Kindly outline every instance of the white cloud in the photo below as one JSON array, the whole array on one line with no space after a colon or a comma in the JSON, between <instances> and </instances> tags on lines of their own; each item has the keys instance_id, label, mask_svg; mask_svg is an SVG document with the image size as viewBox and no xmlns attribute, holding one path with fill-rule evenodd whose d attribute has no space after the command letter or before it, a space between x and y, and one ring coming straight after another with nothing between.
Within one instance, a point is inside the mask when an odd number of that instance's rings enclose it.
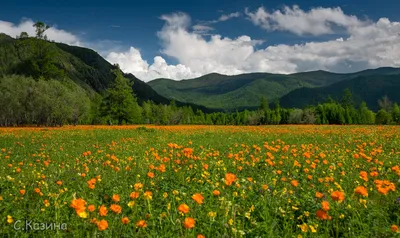
<instances>
[{"instance_id":1,"label":"white cloud","mask_svg":"<svg viewBox=\"0 0 400 238\"><path fill-rule=\"evenodd\" d=\"M197 24L192 27L194 31L194 33L199 34L205 35L206 34L210 31L214 30L214 28L206 25Z\"/></svg>"},{"instance_id":2,"label":"white cloud","mask_svg":"<svg viewBox=\"0 0 400 238\"><path fill-rule=\"evenodd\" d=\"M271 24L265 29L285 30L298 34L324 34L333 32L332 24L344 27L348 31L348 36L323 42L308 42L304 44L284 45L286 44L271 45L259 50L254 47L262 42L245 35L234 38L223 37L217 34L212 35L207 38L195 31L191 31L189 15L182 13L176 13L162 16L161 19L165 20L165 25L158 33L162 46L161 53L174 58L180 63L177 65L169 65L159 56L155 58L154 62L151 66L135 68L130 60L121 61L130 57L122 56L131 52L122 53L119 62L123 62L125 70L146 81L156 78L165 77L176 79L190 78L214 72L230 75L253 72L290 73L322 69L334 72L353 72L365 69L386 66L400 67L400 59L397 54L400 50L400 22L392 22L386 18L381 18L376 22L362 21L353 16L346 15L338 8L318 8L305 12L297 7L285 9L280 18L275 16L276 21L267 21L259 20L259 25ZM285 15L289 15L293 21L298 23L298 26L286 24ZM258 10L258 13L249 13L255 19L262 19L262 11ZM309 28L306 24L310 24L314 27ZM272 15L279 16L275 11ZM108 57L111 62L116 61Z\"/></svg>"},{"instance_id":3,"label":"white cloud","mask_svg":"<svg viewBox=\"0 0 400 238\"><path fill-rule=\"evenodd\" d=\"M263 7L258 8L255 12L249 12L246 7L245 13L254 24L268 30L280 30L289 31L296 34L301 35L307 34L318 35L333 33L332 25L334 25L346 28L360 27L369 23L360 20L355 16L351 16L344 14L340 7L334 8L324 8L320 7L312 9L307 12L304 11L295 5L292 8L285 6L282 11L278 10L270 13Z\"/></svg>"},{"instance_id":4,"label":"white cloud","mask_svg":"<svg viewBox=\"0 0 400 238\"><path fill-rule=\"evenodd\" d=\"M233 12L235 13L225 14L221 15L218 20L219 22L224 21L226 21L230 19L239 17L242 15L238 12Z\"/></svg>"},{"instance_id":5,"label":"white cloud","mask_svg":"<svg viewBox=\"0 0 400 238\"><path fill-rule=\"evenodd\" d=\"M154 57L154 62L151 66L143 59L139 50L133 47L130 47L129 51L120 53L112 52L107 55L106 59L114 64L117 63L124 72L133 74L140 79L144 81L148 81L152 79L158 78L162 78L181 79L195 77L201 75L198 73L193 73L191 69L181 64L175 65L168 65L164 59L160 56Z\"/></svg>"},{"instance_id":6,"label":"white cloud","mask_svg":"<svg viewBox=\"0 0 400 238\"><path fill-rule=\"evenodd\" d=\"M31 36L36 36L35 29L33 26L34 22L30 19L25 19L18 24L14 24L10 22L2 21L0 19L0 32L4 33L13 37L19 36L21 32L27 32ZM53 40L57 42L60 42L72 45L81 45L81 43L78 38L78 37L73 34L63 30L59 29L54 26L50 27L45 33L49 40Z\"/></svg>"}]
</instances>

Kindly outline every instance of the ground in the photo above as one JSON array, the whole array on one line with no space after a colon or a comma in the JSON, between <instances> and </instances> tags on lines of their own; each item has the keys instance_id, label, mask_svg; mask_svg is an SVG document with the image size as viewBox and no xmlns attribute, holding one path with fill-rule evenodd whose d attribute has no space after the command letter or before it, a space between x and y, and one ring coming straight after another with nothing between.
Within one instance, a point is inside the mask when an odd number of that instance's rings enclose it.
<instances>
[{"instance_id":1,"label":"ground","mask_svg":"<svg viewBox=\"0 0 400 238\"><path fill-rule=\"evenodd\" d=\"M0 235L11 237L45 236L76 237L133 237L355 237L396 237L400 223L400 200L397 188L400 182L400 127L390 126L279 126L246 127L225 126L70 126L58 128L0 128Z\"/></svg>"}]
</instances>

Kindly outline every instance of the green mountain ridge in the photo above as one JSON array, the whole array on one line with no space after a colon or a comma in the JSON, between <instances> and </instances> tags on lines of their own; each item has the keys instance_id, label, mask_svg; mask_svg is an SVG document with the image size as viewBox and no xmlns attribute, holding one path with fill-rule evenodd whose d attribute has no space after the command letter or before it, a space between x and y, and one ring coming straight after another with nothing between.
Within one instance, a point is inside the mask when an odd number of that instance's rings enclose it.
<instances>
[{"instance_id":1,"label":"green mountain ridge","mask_svg":"<svg viewBox=\"0 0 400 238\"><path fill-rule=\"evenodd\" d=\"M31 76L27 66L28 62L32 59L34 54L33 45L41 42L51 54L57 68L61 69L65 72L66 76L91 94L96 92L100 93L109 88L115 77L111 70L117 68L101 57L98 53L91 49L75 46L71 46L66 44L49 42L34 38L15 39L5 34L0 33L0 76L11 75L11 74ZM124 76L133 82L132 89L137 98L139 103L150 100L158 104L169 104L170 100L160 95L147 84L131 74L124 74ZM189 103L177 101L176 106L192 106L192 108L208 112L213 111L201 106L196 105L193 103Z\"/></svg>"},{"instance_id":2,"label":"green mountain ridge","mask_svg":"<svg viewBox=\"0 0 400 238\"><path fill-rule=\"evenodd\" d=\"M177 81L169 79L156 79L148 83L155 91L167 98L181 101L194 103L218 110L229 111L258 108L261 97L265 97L269 102L281 98L295 90L324 87L343 81L353 79L362 76L387 75L400 74L400 68L395 68L386 67L382 68L365 70L360 72L346 74L334 73L320 70L316 71L296 73L287 75L266 73L253 73L230 76L213 73L192 79ZM295 103L285 105L291 107L296 107ZM296 101L295 97L292 101Z\"/></svg>"}]
</instances>

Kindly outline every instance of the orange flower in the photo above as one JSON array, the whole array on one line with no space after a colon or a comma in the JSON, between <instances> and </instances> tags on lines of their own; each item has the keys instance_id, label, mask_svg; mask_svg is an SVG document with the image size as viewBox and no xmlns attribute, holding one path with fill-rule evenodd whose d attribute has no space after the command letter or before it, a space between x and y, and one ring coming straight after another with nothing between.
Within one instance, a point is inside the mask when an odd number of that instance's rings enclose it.
<instances>
[{"instance_id":1,"label":"orange flower","mask_svg":"<svg viewBox=\"0 0 400 238\"><path fill-rule=\"evenodd\" d=\"M199 234L198 233L197 238L205 238L205 236L201 234Z\"/></svg>"},{"instance_id":2,"label":"orange flower","mask_svg":"<svg viewBox=\"0 0 400 238\"><path fill-rule=\"evenodd\" d=\"M120 196L118 194L114 194L112 197L112 200L115 202L119 202L120 200Z\"/></svg>"},{"instance_id":3,"label":"orange flower","mask_svg":"<svg viewBox=\"0 0 400 238\"><path fill-rule=\"evenodd\" d=\"M106 220L102 220L98 222L97 221L97 226L99 231L102 231L107 229L108 227L108 222Z\"/></svg>"},{"instance_id":4,"label":"orange flower","mask_svg":"<svg viewBox=\"0 0 400 238\"><path fill-rule=\"evenodd\" d=\"M62 181L57 181L56 184L60 186L62 185Z\"/></svg>"},{"instance_id":5,"label":"orange flower","mask_svg":"<svg viewBox=\"0 0 400 238\"><path fill-rule=\"evenodd\" d=\"M179 204L178 211L183 213L186 214L190 211L188 210L190 210L188 205L186 204L181 204L180 206Z\"/></svg>"},{"instance_id":6,"label":"orange flower","mask_svg":"<svg viewBox=\"0 0 400 238\"><path fill-rule=\"evenodd\" d=\"M331 220L331 218L327 213L327 212L323 210L319 210L316 212L316 216L320 219L325 220Z\"/></svg>"},{"instance_id":7,"label":"orange flower","mask_svg":"<svg viewBox=\"0 0 400 238\"><path fill-rule=\"evenodd\" d=\"M297 187L298 187L299 183L297 180L292 180L291 183L292 186Z\"/></svg>"},{"instance_id":8,"label":"orange flower","mask_svg":"<svg viewBox=\"0 0 400 238\"><path fill-rule=\"evenodd\" d=\"M355 193L360 195L366 197L368 196L368 192L367 188L366 188L363 186L360 186L356 187L354 191L355 191Z\"/></svg>"},{"instance_id":9,"label":"orange flower","mask_svg":"<svg viewBox=\"0 0 400 238\"><path fill-rule=\"evenodd\" d=\"M391 227L391 231L393 232L397 232L395 233L399 232L399 229L397 225L392 225Z\"/></svg>"},{"instance_id":10,"label":"orange flower","mask_svg":"<svg viewBox=\"0 0 400 238\"><path fill-rule=\"evenodd\" d=\"M139 183L135 183L134 185L134 189L137 191L143 188L143 184Z\"/></svg>"},{"instance_id":11,"label":"orange flower","mask_svg":"<svg viewBox=\"0 0 400 238\"><path fill-rule=\"evenodd\" d=\"M325 212L326 211L330 210L329 203L330 202L324 201L321 202L322 208Z\"/></svg>"},{"instance_id":12,"label":"orange flower","mask_svg":"<svg viewBox=\"0 0 400 238\"><path fill-rule=\"evenodd\" d=\"M219 196L220 195L220 191L218 190L214 190L213 193L214 196Z\"/></svg>"},{"instance_id":13,"label":"orange flower","mask_svg":"<svg viewBox=\"0 0 400 238\"><path fill-rule=\"evenodd\" d=\"M120 208L122 207L116 204L112 204L110 207L110 209L115 213L119 213L117 214L121 213L122 208Z\"/></svg>"},{"instance_id":14,"label":"orange flower","mask_svg":"<svg viewBox=\"0 0 400 238\"><path fill-rule=\"evenodd\" d=\"M185 217L183 224L186 229L190 229L195 227L195 220L193 218L187 217L186 219Z\"/></svg>"},{"instance_id":15,"label":"orange flower","mask_svg":"<svg viewBox=\"0 0 400 238\"><path fill-rule=\"evenodd\" d=\"M204 199L204 197L199 193L195 193L192 197L192 199L198 203L198 204L202 204Z\"/></svg>"},{"instance_id":16,"label":"orange flower","mask_svg":"<svg viewBox=\"0 0 400 238\"><path fill-rule=\"evenodd\" d=\"M147 199L151 200L152 198L152 192L151 191L147 191L144 193L144 197Z\"/></svg>"},{"instance_id":17,"label":"orange flower","mask_svg":"<svg viewBox=\"0 0 400 238\"><path fill-rule=\"evenodd\" d=\"M339 191L335 191L331 193L331 197L334 201L338 201L340 202L344 200L345 196L345 194L343 192Z\"/></svg>"},{"instance_id":18,"label":"orange flower","mask_svg":"<svg viewBox=\"0 0 400 238\"><path fill-rule=\"evenodd\" d=\"M34 191L36 193L40 193L42 191L38 188L35 188Z\"/></svg>"},{"instance_id":19,"label":"orange flower","mask_svg":"<svg viewBox=\"0 0 400 238\"><path fill-rule=\"evenodd\" d=\"M316 192L316 196L315 194L316 198L323 198L324 196L324 194L319 192Z\"/></svg>"},{"instance_id":20,"label":"orange flower","mask_svg":"<svg viewBox=\"0 0 400 238\"><path fill-rule=\"evenodd\" d=\"M24 195L26 192L26 190L22 189L18 192L22 195Z\"/></svg>"},{"instance_id":21,"label":"orange flower","mask_svg":"<svg viewBox=\"0 0 400 238\"><path fill-rule=\"evenodd\" d=\"M128 217L123 217L121 220L122 223L124 224L128 224L130 221Z\"/></svg>"},{"instance_id":22,"label":"orange flower","mask_svg":"<svg viewBox=\"0 0 400 238\"><path fill-rule=\"evenodd\" d=\"M140 228L144 228L147 227L147 224L145 220L139 220L136 224L136 226Z\"/></svg>"},{"instance_id":23,"label":"orange flower","mask_svg":"<svg viewBox=\"0 0 400 238\"><path fill-rule=\"evenodd\" d=\"M86 208L86 201L84 199L80 198L78 199L73 199L71 202L70 206L75 209L76 213L79 214L85 212Z\"/></svg>"},{"instance_id":24,"label":"orange flower","mask_svg":"<svg viewBox=\"0 0 400 238\"><path fill-rule=\"evenodd\" d=\"M139 197L139 192L133 192L130 194L130 198L132 199L135 199Z\"/></svg>"},{"instance_id":25,"label":"orange flower","mask_svg":"<svg viewBox=\"0 0 400 238\"><path fill-rule=\"evenodd\" d=\"M154 178L154 176L155 176L153 172L148 172L147 175L149 178Z\"/></svg>"},{"instance_id":26,"label":"orange flower","mask_svg":"<svg viewBox=\"0 0 400 238\"><path fill-rule=\"evenodd\" d=\"M106 208L103 204L99 209L99 215L102 216L106 216L108 212L107 207Z\"/></svg>"},{"instance_id":27,"label":"orange flower","mask_svg":"<svg viewBox=\"0 0 400 238\"><path fill-rule=\"evenodd\" d=\"M95 206L93 205L89 205L88 208L89 211L91 212L95 211Z\"/></svg>"},{"instance_id":28,"label":"orange flower","mask_svg":"<svg viewBox=\"0 0 400 238\"><path fill-rule=\"evenodd\" d=\"M365 171L361 171L360 173L360 177L365 181L368 181L368 173Z\"/></svg>"},{"instance_id":29,"label":"orange flower","mask_svg":"<svg viewBox=\"0 0 400 238\"><path fill-rule=\"evenodd\" d=\"M227 173L225 176L225 184L229 186L233 184L232 183L236 181L237 178L235 177L237 176L231 173Z\"/></svg>"}]
</instances>

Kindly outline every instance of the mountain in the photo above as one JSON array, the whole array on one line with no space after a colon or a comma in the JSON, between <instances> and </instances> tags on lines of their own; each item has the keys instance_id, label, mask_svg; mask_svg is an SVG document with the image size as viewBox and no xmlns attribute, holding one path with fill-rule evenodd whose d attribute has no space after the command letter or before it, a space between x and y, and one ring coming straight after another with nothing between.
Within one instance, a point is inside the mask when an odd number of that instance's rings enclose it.
<instances>
[{"instance_id":1,"label":"mountain","mask_svg":"<svg viewBox=\"0 0 400 238\"><path fill-rule=\"evenodd\" d=\"M378 100L387 95L389 99L394 102L400 102L400 73L398 69L388 68L383 68L376 70L382 73L387 73L380 75L372 74L373 71L369 70L354 78L342 81L325 87L315 88L303 88L294 90L281 98L280 103L282 107L290 107L303 108L309 105L315 105L324 102L330 97L338 102L342 98L343 92L347 87L352 93L354 102L357 107L362 101L365 101L370 109L377 111L379 109Z\"/></svg>"},{"instance_id":2,"label":"mountain","mask_svg":"<svg viewBox=\"0 0 400 238\"><path fill-rule=\"evenodd\" d=\"M295 90L303 88L315 88L328 86L342 81L351 79L359 76L376 75L383 75L400 74L400 69L394 68L378 68L380 69L369 70L348 74L341 74L324 71L317 71L297 73L288 75L264 73L254 73L229 76L213 73L198 78L176 81L169 79L156 79L147 83L157 92L164 97L181 101L186 102L194 103L215 109L221 109L227 111L239 110L247 108L252 109L258 107L262 96L266 97L269 102L281 97Z\"/></svg>"},{"instance_id":3,"label":"mountain","mask_svg":"<svg viewBox=\"0 0 400 238\"><path fill-rule=\"evenodd\" d=\"M115 77L111 71L117 67L112 65L93 50L86 48L59 43L55 43L32 38L15 39L4 34L0 34L0 76L12 74L31 76L30 68L28 64L33 60L34 62L35 47L41 42L39 51L45 50L55 63L56 67L63 70L68 77L76 83L90 92L96 92L100 93L108 88L114 80ZM134 83L132 88L140 103L144 101L150 100L156 103L169 104L170 100L160 95L148 85L131 74L125 74L123 75ZM176 106L185 106L190 105L195 109L199 109L208 112L207 108L190 103L186 103L177 101Z\"/></svg>"}]
</instances>

